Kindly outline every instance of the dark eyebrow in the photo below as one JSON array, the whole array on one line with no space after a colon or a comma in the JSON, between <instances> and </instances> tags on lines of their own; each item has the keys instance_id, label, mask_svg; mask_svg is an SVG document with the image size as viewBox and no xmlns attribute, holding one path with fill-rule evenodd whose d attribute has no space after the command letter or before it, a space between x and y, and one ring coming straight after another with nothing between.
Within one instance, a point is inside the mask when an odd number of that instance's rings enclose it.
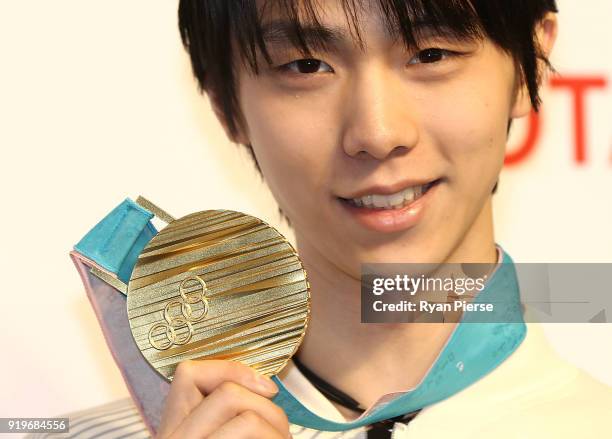
<instances>
[{"instance_id":1,"label":"dark eyebrow","mask_svg":"<svg viewBox=\"0 0 612 439\"><path fill-rule=\"evenodd\" d=\"M300 35L306 46L338 46L351 40L350 34L345 28L337 26L329 26L321 24L306 24L300 25L299 32L295 25L291 21L285 20L272 20L262 25L262 39L266 44L279 45L299 45Z\"/></svg>"},{"instance_id":2,"label":"dark eyebrow","mask_svg":"<svg viewBox=\"0 0 612 439\"><path fill-rule=\"evenodd\" d=\"M317 23L309 24L300 24L298 29L290 20L282 19L276 19L261 25L261 34L264 45L301 47L305 49L312 47L327 50L332 50L344 45L356 40L346 28L339 26L329 26ZM423 18L412 21L411 32L415 47L419 35L426 35L433 34L445 37L458 38L457 33L444 26L436 26L432 21ZM389 33L390 40L396 41L401 32L397 28ZM361 46L361 42L358 36L357 43ZM301 36L303 44L299 41Z\"/></svg>"}]
</instances>

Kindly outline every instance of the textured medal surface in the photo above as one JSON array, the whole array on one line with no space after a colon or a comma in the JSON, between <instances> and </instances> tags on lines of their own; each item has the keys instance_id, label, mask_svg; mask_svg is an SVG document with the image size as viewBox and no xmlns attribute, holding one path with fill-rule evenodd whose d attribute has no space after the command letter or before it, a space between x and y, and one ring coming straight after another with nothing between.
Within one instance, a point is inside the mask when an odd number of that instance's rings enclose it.
<instances>
[{"instance_id":1,"label":"textured medal surface","mask_svg":"<svg viewBox=\"0 0 612 439\"><path fill-rule=\"evenodd\" d=\"M304 335L309 317L310 296L306 274L295 250L278 231L257 218L234 211L216 210L195 213L173 221L153 238L140 255L128 284L127 309L130 326L137 345L150 364L166 378L171 379L178 362L188 359L228 359L240 361L267 375L277 374L297 349Z\"/></svg>"}]
</instances>

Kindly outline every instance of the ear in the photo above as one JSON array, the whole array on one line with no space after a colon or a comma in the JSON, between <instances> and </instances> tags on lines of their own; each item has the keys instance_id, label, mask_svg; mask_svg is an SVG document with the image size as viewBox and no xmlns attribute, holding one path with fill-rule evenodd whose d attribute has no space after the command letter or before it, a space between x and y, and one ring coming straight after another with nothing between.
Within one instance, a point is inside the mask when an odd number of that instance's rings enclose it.
<instances>
[{"instance_id":1,"label":"ear","mask_svg":"<svg viewBox=\"0 0 612 439\"><path fill-rule=\"evenodd\" d=\"M239 118L237 118L237 134L232 134L229 128L229 124L222 109L220 102L220 100L214 91L207 87L205 91L209 98L210 103L215 115L222 126L227 136L231 142L246 145L250 143L244 129L241 125Z\"/></svg>"},{"instance_id":2,"label":"ear","mask_svg":"<svg viewBox=\"0 0 612 439\"><path fill-rule=\"evenodd\" d=\"M553 49L557 37L558 27L557 15L552 12L548 12L536 26L536 38L540 53L542 55L548 59ZM526 84L522 84L516 95L511 114L511 118L520 118L528 115L532 109L531 100L529 94L528 89ZM540 74L540 79L546 78L547 67L544 61L538 58L538 67Z\"/></svg>"}]
</instances>

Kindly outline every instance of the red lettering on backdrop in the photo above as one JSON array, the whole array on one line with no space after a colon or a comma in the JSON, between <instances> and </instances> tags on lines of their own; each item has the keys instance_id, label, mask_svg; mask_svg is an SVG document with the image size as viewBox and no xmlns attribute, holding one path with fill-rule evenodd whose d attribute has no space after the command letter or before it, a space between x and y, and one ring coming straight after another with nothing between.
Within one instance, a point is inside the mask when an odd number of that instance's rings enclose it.
<instances>
[{"instance_id":1,"label":"red lettering on backdrop","mask_svg":"<svg viewBox=\"0 0 612 439\"><path fill-rule=\"evenodd\" d=\"M505 166L510 166L515 165L526 159L528 155L532 153L538 141L540 133L540 116L534 111L532 111L528 119L528 125L526 138L520 146L513 151L506 154L504 161Z\"/></svg>"},{"instance_id":2,"label":"red lettering on backdrop","mask_svg":"<svg viewBox=\"0 0 612 439\"><path fill-rule=\"evenodd\" d=\"M568 88L572 94L573 100L574 134L574 159L578 164L582 164L586 162L586 148L587 140L585 123L586 111L584 99L587 91L592 88L605 88L607 84L606 78L599 76L578 76L574 77L555 77L551 79L550 85L554 88Z\"/></svg>"}]
</instances>

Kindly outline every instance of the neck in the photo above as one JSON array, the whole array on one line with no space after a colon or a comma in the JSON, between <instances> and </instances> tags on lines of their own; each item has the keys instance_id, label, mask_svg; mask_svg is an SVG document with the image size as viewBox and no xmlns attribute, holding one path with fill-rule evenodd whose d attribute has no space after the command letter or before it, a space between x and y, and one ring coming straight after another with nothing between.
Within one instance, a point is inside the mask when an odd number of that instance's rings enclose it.
<instances>
[{"instance_id":1,"label":"neck","mask_svg":"<svg viewBox=\"0 0 612 439\"><path fill-rule=\"evenodd\" d=\"M311 317L305 337L297 355L301 362L323 379L360 402L362 407L371 407L383 394L408 390L417 386L437 358L455 328L456 323L433 323L423 324L389 323L385 324L361 323L360 281L341 270L300 236L296 234L297 245L311 285ZM494 263L498 260L493 235L491 206L489 201L463 241L441 262L481 262ZM360 414L335 405L348 421L355 418Z\"/></svg>"}]
</instances>

